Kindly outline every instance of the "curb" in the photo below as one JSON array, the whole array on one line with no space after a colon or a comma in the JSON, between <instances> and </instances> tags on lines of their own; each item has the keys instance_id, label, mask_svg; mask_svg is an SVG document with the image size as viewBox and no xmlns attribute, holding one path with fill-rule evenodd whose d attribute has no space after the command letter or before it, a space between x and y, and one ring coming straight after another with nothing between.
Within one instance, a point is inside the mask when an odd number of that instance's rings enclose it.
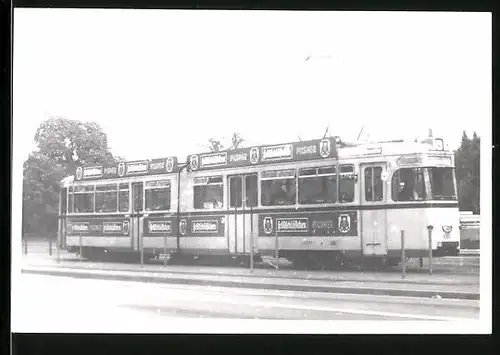
<instances>
[{"instance_id":1,"label":"curb","mask_svg":"<svg viewBox=\"0 0 500 355\"><path fill-rule=\"evenodd\" d=\"M167 272L171 274L218 276L241 277L256 278L254 277L274 279L282 279L315 281L330 282L381 282L391 284L407 284L409 283L417 285L444 285L441 283L430 279L425 281L412 281L397 279L390 280L385 279L373 280L359 279L347 277L331 278L324 278L316 276L307 277L307 278L294 275L283 276L281 275L261 275L253 273L245 274L242 273L238 274L223 275L216 272L204 272L175 270L154 270L140 269L124 268L122 269L99 269L103 272L129 272L133 273L146 272L151 272L160 273ZM87 267L69 266L64 266L64 269L75 270L75 272L85 272L85 270L90 270L95 271L100 270ZM454 282L452 283L444 283L446 285L478 285L474 282ZM467 275L470 273L454 273L458 275Z\"/></svg>"},{"instance_id":2,"label":"curb","mask_svg":"<svg viewBox=\"0 0 500 355\"><path fill-rule=\"evenodd\" d=\"M437 292L421 290L407 290L375 288L345 287L306 285L290 285L268 284L253 282L231 281L224 281L171 278L154 276L118 275L106 274L91 274L83 272L74 272L54 270L49 271L45 270L23 269L20 271L25 274L34 274L41 275L62 276L85 279L96 279L122 281L134 281L156 283L177 284L207 286L226 287L278 290L331 293L380 295L429 298L436 297L452 299L480 300L480 295L476 293L446 291L448 292Z\"/></svg>"}]
</instances>

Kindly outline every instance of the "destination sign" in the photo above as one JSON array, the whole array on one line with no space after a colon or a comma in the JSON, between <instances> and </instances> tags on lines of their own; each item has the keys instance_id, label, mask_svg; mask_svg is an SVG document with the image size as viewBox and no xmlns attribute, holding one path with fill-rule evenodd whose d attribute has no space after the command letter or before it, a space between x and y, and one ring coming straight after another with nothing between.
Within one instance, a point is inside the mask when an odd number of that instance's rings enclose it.
<instances>
[{"instance_id":1,"label":"destination sign","mask_svg":"<svg viewBox=\"0 0 500 355\"><path fill-rule=\"evenodd\" d=\"M76 181L116 178L128 176L134 176L160 174L176 173L178 170L178 162L176 157L168 157L168 158L149 160L122 162L112 166L101 166L79 167L76 169L74 177Z\"/></svg>"},{"instance_id":2,"label":"destination sign","mask_svg":"<svg viewBox=\"0 0 500 355\"><path fill-rule=\"evenodd\" d=\"M189 170L193 171L213 169L224 167L236 167L249 166L261 164L269 164L281 162L297 161L319 159L337 158L337 151L334 137L322 139L276 145L263 146L238 149L214 153L206 153L189 155L187 161Z\"/></svg>"}]
</instances>

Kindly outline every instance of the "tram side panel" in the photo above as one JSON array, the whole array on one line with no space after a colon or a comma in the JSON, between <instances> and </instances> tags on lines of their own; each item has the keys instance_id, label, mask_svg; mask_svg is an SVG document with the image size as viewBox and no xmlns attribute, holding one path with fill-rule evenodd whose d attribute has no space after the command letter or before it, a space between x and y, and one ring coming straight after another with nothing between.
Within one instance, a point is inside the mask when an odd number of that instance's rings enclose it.
<instances>
[{"instance_id":1,"label":"tram side panel","mask_svg":"<svg viewBox=\"0 0 500 355\"><path fill-rule=\"evenodd\" d=\"M437 256L452 255L458 255L460 251L460 213L457 205L452 206L451 202L449 207L445 205L441 207L431 208L427 209L427 217L428 225L433 225L432 236L433 253Z\"/></svg>"},{"instance_id":2,"label":"tram side panel","mask_svg":"<svg viewBox=\"0 0 500 355\"><path fill-rule=\"evenodd\" d=\"M224 206L227 206L227 194L223 194L222 207L215 209L194 209L194 179L198 177L215 176L220 176L220 173L217 174L204 172L199 173L191 172L182 176L180 182L180 190L181 192L179 200L180 205L179 228L179 252L187 254L228 254L229 248L227 234L227 215L224 210Z\"/></svg>"},{"instance_id":3,"label":"tram side panel","mask_svg":"<svg viewBox=\"0 0 500 355\"><path fill-rule=\"evenodd\" d=\"M258 218L258 249L264 254L274 253L277 249L284 252L291 251L339 251L347 255L360 256L360 242L358 220L358 211L352 208L336 212L326 212L264 213L259 213Z\"/></svg>"},{"instance_id":4,"label":"tram side panel","mask_svg":"<svg viewBox=\"0 0 500 355\"><path fill-rule=\"evenodd\" d=\"M168 180L170 184L169 210L157 211L151 209L145 197L145 214L141 222L141 233L143 240L143 247L146 251L154 254L158 253L162 253L165 248L165 236L166 238L166 248L168 253L177 251L178 247L177 239L178 223L177 217L178 199L178 179L177 174L173 175L164 176L152 179L145 180L147 190L147 181Z\"/></svg>"},{"instance_id":5,"label":"tram side panel","mask_svg":"<svg viewBox=\"0 0 500 355\"><path fill-rule=\"evenodd\" d=\"M392 209L388 210L388 255L392 258L400 257L401 253L401 231L404 231L404 239L406 254L409 257L424 257L428 256L429 248L429 236L428 225L433 226L432 233L432 248L434 256L449 255L457 255L459 251L460 245L459 224L458 220L459 216L457 207L430 207L426 204L422 204L422 207Z\"/></svg>"},{"instance_id":6,"label":"tram side panel","mask_svg":"<svg viewBox=\"0 0 500 355\"><path fill-rule=\"evenodd\" d=\"M400 207L396 204L392 208L387 210L387 255L391 258L400 258L402 254L401 230L404 232L404 240L405 252L408 257L417 257L426 255L427 244L427 216L425 208L405 208L405 206Z\"/></svg>"},{"instance_id":7,"label":"tram side panel","mask_svg":"<svg viewBox=\"0 0 500 355\"><path fill-rule=\"evenodd\" d=\"M67 217L67 244L68 248L74 250L80 247L96 247L103 248L124 249L131 250L130 227L130 219L123 217L112 217L102 218L91 216Z\"/></svg>"}]
</instances>

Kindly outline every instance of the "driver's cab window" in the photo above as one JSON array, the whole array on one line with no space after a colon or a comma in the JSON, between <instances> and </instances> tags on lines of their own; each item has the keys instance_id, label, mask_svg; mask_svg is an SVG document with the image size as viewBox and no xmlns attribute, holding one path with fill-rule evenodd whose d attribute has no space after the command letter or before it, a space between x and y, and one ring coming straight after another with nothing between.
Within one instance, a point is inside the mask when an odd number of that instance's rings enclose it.
<instances>
[{"instance_id":1,"label":"driver's cab window","mask_svg":"<svg viewBox=\"0 0 500 355\"><path fill-rule=\"evenodd\" d=\"M424 200L427 198L424 174L424 169L420 168L404 168L395 172L392 179L392 197L394 201L413 201Z\"/></svg>"}]
</instances>

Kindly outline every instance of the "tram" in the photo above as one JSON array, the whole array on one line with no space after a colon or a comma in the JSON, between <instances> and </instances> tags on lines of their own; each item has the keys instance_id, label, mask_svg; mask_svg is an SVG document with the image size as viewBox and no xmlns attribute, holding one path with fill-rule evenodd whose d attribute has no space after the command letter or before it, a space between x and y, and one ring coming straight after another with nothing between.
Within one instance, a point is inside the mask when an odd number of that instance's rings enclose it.
<instances>
[{"instance_id":1,"label":"tram","mask_svg":"<svg viewBox=\"0 0 500 355\"><path fill-rule=\"evenodd\" d=\"M98 260L106 254L138 256L141 251L148 258L164 253L196 257L206 255L245 259L272 255L286 258L298 266L314 264L328 266L364 260L376 260L393 265L401 262L402 230L407 257L426 257L431 249L434 256L457 255L460 249L459 215L453 152L445 150L443 139L419 142L392 141L386 142L349 144L336 137L189 155L185 163L180 164L176 157L119 163L115 166L78 166L74 175L61 181L59 235L61 247L73 252L81 250L84 257Z\"/></svg>"}]
</instances>

